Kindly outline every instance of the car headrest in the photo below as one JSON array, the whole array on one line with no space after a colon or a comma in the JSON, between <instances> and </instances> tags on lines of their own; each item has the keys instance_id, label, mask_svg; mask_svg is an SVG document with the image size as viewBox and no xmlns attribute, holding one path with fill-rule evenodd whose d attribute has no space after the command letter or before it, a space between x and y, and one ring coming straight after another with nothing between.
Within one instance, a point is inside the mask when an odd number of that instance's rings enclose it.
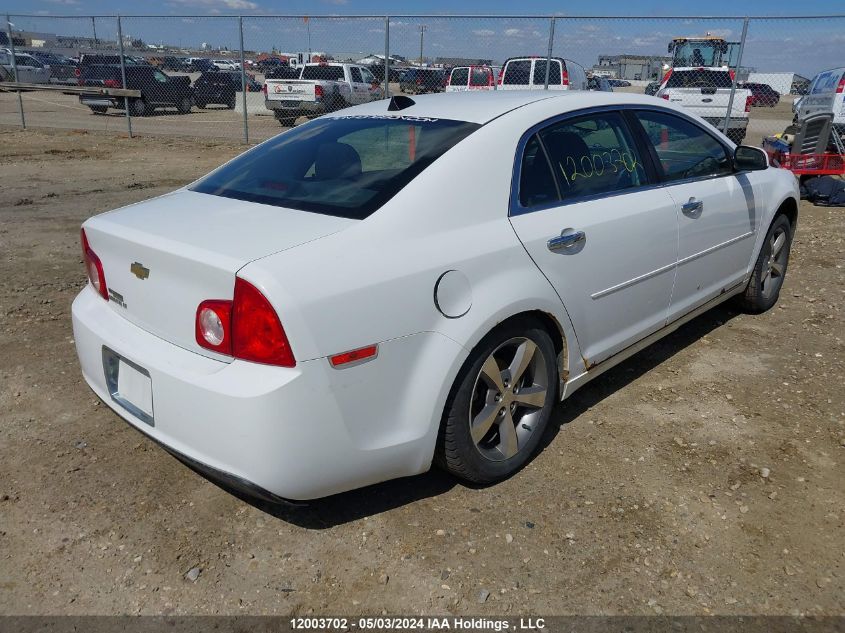
<instances>
[{"instance_id":1,"label":"car headrest","mask_svg":"<svg viewBox=\"0 0 845 633\"><path fill-rule=\"evenodd\" d=\"M356 150L348 144L335 142L321 145L318 150L315 162L315 177L320 180L343 179L354 179L362 174L362 165L360 156Z\"/></svg>"}]
</instances>

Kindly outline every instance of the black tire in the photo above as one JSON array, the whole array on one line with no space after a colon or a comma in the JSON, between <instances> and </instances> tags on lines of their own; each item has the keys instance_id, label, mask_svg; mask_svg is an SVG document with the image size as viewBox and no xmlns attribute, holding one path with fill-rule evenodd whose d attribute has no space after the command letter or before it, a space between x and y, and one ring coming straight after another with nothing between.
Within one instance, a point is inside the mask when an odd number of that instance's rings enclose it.
<instances>
[{"instance_id":1,"label":"black tire","mask_svg":"<svg viewBox=\"0 0 845 633\"><path fill-rule=\"evenodd\" d=\"M484 484L504 479L521 469L535 452L544 432L556 400L558 379L556 351L549 333L533 320L519 319L505 323L486 336L471 353L457 377L445 406L435 456L435 463L455 476L471 482ZM509 384L510 369L506 367L511 349L515 359L509 363L517 366L517 356L522 344L527 342L535 346L533 354L515 384ZM517 398L542 398L542 406L520 404ZM498 387L488 379L496 370L500 370ZM472 437L472 421L488 423L476 424L478 442ZM514 431L507 442L501 431L507 428ZM492 372L482 372L492 360ZM515 454L507 447L515 447Z\"/></svg>"},{"instance_id":2,"label":"black tire","mask_svg":"<svg viewBox=\"0 0 845 633\"><path fill-rule=\"evenodd\" d=\"M207 105L205 102L196 102L195 105L200 109L205 109Z\"/></svg>"},{"instance_id":3,"label":"black tire","mask_svg":"<svg viewBox=\"0 0 845 633\"><path fill-rule=\"evenodd\" d=\"M129 100L129 111L131 116L140 117L146 116L150 110L147 106L146 102L141 98L133 98Z\"/></svg>"},{"instance_id":4,"label":"black tire","mask_svg":"<svg viewBox=\"0 0 845 633\"><path fill-rule=\"evenodd\" d=\"M773 221L767 233L753 270L750 280L743 294L737 296L737 303L742 310L749 313L762 313L774 306L778 299L787 270L790 250L793 234L793 228L788 217L783 214L778 214ZM783 236L783 243L778 247L779 236Z\"/></svg>"},{"instance_id":5,"label":"black tire","mask_svg":"<svg viewBox=\"0 0 845 633\"><path fill-rule=\"evenodd\" d=\"M293 127L295 123L296 117L289 117L275 116L282 127Z\"/></svg>"},{"instance_id":6,"label":"black tire","mask_svg":"<svg viewBox=\"0 0 845 633\"><path fill-rule=\"evenodd\" d=\"M190 113L193 106L193 99L190 97L182 97L177 105L177 110L179 114L186 114Z\"/></svg>"},{"instance_id":7,"label":"black tire","mask_svg":"<svg viewBox=\"0 0 845 633\"><path fill-rule=\"evenodd\" d=\"M234 94L229 98L227 99L226 104L225 104L228 109L234 110L236 106L236 97Z\"/></svg>"},{"instance_id":8,"label":"black tire","mask_svg":"<svg viewBox=\"0 0 845 633\"><path fill-rule=\"evenodd\" d=\"M89 106L90 110L95 114L105 114L107 111L107 106Z\"/></svg>"}]
</instances>

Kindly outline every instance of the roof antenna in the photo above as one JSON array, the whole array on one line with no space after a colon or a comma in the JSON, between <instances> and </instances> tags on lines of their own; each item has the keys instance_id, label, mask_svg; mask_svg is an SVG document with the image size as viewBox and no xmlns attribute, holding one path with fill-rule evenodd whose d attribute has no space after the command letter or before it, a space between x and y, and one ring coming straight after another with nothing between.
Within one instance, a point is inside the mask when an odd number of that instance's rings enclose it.
<instances>
[{"instance_id":1,"label":"roof antenna","mask_svg":"<svg viewBox=\"0 0 845 633\"><path fill-rule=\"evenodd\" d=\"M401 95L396 95L391 98L388 107L388 111L397 111L402 110L415 105L415 101L407 96Z\"/></svg>"}]
</instances>

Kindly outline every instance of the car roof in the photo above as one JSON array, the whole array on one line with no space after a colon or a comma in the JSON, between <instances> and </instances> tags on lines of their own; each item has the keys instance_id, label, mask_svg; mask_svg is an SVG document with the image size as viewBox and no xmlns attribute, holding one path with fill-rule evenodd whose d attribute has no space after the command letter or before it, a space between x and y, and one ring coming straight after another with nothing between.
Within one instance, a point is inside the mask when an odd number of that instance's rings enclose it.
<instances>
[{"instance_id":1,"label":"car roof","mask_svg":"<svg viewBox=\"0 0 845 633\"><path fill-rule=\"evenodd\" d=\"M407 97L413 100L415 104L398 111L387 111L389 100L380 100L345 110L350 116L379 114L397 116L436 118L464 121L483 124L514 110L553 98L561 114L590 107L630 104L656 105L654 96L629 93L598 92L582 90L562 91L522 90L506 91L489 91L453 92ZM330 118L344 115L335 113L326 116ZM668 103L664 100L658 100L663 107Z\"/></svg>"}]
</instances>

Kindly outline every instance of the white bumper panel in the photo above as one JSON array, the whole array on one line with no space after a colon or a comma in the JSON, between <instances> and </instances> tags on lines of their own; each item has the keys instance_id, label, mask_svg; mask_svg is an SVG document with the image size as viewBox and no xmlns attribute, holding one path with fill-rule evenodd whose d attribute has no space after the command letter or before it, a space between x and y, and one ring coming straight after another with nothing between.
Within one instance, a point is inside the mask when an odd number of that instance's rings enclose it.
<instances>
[{"instance_id":1,"label":"white bumper panel","mask_svg":"<svg viewBox=\"0 0 845 633\"><path fill-rule=\"evenodd\" d=\"M248 481L280 497L296 500L312 499L398 477L423 473L429 468L445 398L466 351L451 339L436 333L422 333L381 343L377 359L354 367L333 370L325 358L300 363L294 368L282 368L241 361L225 363L182 349L135 326L113 311L89 285L76 297L72 308L74 336L83 374L91 389L122 418L160 443L204 465ZM103 357L104 346L149 373L152 386L153 425L144 422L112 398L106 380Z\"/></svg>"}]
</instances>

